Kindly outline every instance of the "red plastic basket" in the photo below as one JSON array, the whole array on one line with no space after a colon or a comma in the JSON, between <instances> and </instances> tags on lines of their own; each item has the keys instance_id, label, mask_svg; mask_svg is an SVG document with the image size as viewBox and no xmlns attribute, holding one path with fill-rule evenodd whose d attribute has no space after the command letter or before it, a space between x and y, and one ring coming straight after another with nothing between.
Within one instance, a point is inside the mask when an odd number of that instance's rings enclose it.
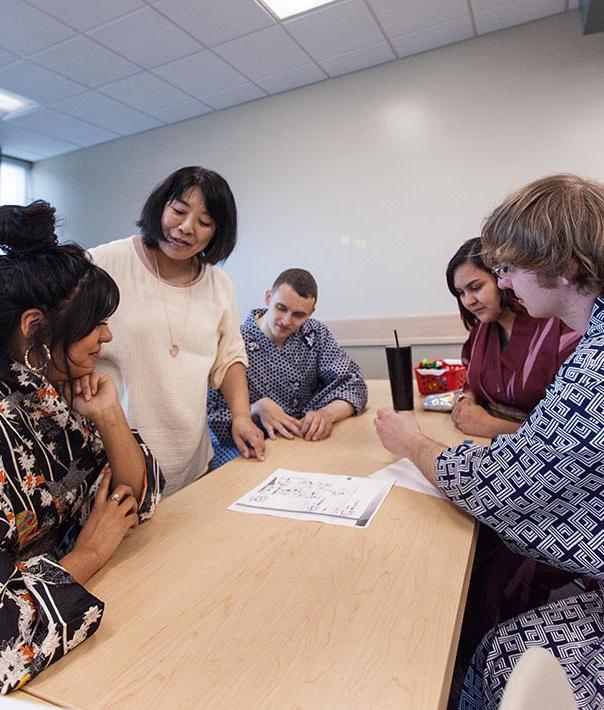
<instances>
[{"instance_id":1,"label":"red plastic basket","mask_svg":"<svg viewBox=\"0 0 604 710\"><path fill-rule=\"evenodd\" d=\"M460 364L449 364L445 362L446 370L440 374L432 374L428 375L420 373L419 370L423 369L421 365L414 368L417 383L420 394L425 395L441 393L461 388L465 382L466 372L465 366Z\"/></svg>"}]
</instances>

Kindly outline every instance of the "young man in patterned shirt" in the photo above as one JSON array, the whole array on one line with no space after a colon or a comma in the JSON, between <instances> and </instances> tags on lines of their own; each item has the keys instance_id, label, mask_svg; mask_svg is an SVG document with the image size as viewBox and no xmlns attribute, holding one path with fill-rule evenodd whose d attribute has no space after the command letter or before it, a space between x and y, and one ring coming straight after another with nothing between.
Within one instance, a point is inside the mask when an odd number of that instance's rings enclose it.
<instances>
[{"instance_id":1,"label":"young man in patterned shirt","mask_svg":"<svg viewBox=\"0 0 604 710\"><path fill-rule=\"evenodd\" d=\"M360 368L339 346L326 326L311 317L315 309L318 293L316 281L307 270L293 268L282 272L265 295L266 309L252 309L241 329L249 360L247 375L252 415L272 440L279 434L288 439L301 437L310 442L328 438L335 423L362 410L367 402L367 389ZM230 413L220 392L210 390L208 398L208 418L215 450L214 468L235 457L238 453L230 437Z\"/></svg>"}]
</instances>

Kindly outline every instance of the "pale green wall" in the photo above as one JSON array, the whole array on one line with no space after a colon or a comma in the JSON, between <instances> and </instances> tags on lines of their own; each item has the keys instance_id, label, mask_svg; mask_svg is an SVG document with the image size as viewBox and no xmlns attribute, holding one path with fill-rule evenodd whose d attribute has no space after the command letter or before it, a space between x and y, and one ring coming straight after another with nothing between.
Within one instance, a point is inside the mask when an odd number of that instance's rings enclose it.
<instances>
[{"instance_id":1,"label":"pale green wall","mask_svg":"<svg viewBox=\"0 0 604 710\"><path fill-rule=\"evenodd\" d=\"M452 312L456 309L444 285L443 272L447 260L462 240L478 234L482 218L507 192L532 179L551 172L570 171L604 179L604 90L604 43L601 35L581 36L578 13L571 12L385 65L39 163L34 172L35 193L55 203L65 222L64 235L90 245L131 234L142 201L155 183L180 165L201 163L222 172L232 185L240 211L240 245L225 267L236 283L241 313L256 303L278 270L296 264L314 271L321 287L318 315L323 318Z\"/></svg>"}]
</instances>

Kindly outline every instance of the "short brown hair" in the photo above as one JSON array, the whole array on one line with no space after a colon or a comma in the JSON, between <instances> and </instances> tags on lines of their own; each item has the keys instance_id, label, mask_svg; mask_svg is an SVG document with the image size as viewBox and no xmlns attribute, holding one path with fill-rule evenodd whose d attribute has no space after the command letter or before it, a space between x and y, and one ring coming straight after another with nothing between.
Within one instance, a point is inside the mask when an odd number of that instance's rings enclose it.
<instances>
[{"instance_id":1,"label":"short brown hair","mask_svg":"<svg viewBox=\"0 0 604 710\"><path fill-rule=\"evenodd\" d=\"M578 287L589 293L604 293L604 185L570 174L559 174L536 180L508 197L485 221L481 235L484 262L488 266L508 264L533 271L544 280L569 273Z\"/></svg>"},{"instance_id":2,"label":"short brown hair","mask_svg":"<svg viewBox=\"0 0 604 710\"><path fill-rule=\"evenodd\" d=\"M318 287L316 281L310 272L300 268L290 268L281 273L274 282L271 290L274 292L283 284L288 284L301 298L314 298L316 302L318 295Z\"/></svg>"}]
</instances>

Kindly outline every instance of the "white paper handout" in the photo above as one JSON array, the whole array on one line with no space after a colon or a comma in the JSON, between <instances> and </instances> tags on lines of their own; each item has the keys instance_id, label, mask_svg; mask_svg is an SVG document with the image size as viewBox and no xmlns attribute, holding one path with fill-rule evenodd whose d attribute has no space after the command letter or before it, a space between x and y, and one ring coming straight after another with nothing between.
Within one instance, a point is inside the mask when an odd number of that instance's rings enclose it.
<instances>
[{"instance_id":1,"label":"white paper handout","mask_svg":"<svg viewBox=\"0 0 604 710\"><path fill-rule=\"evenodd\" d=\"M307 473L278 469L255 488L230 506L229 509L242 512L269 515L358 527L367 527L388 493L393 483L391 480L373 480L368 478L317 473Z\"/></svg>"},{"instance_id":2,"label":"white paper handout","mask_svg":"<svg viewBox=\"0 0 604 710\"><path fill-rule=\"evenodd\" d=\"M382 480L389 480L397 486L405 488L428 495L446 499L445 495L428 481L414 464L408 458L404 458L372 474L368 478Z\"/></svg>"}]
</instances>

